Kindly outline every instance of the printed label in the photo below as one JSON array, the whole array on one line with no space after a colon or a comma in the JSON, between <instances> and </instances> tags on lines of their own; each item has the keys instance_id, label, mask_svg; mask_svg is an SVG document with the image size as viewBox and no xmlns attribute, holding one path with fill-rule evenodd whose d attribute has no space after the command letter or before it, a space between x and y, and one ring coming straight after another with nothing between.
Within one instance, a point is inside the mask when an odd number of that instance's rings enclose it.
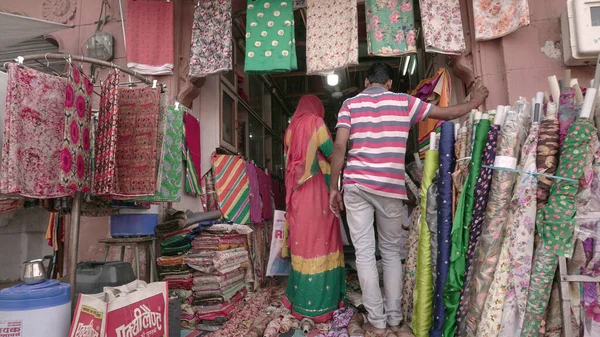
<instances>
[{"instance_id":1,"label":"printed label","mask_svg":"<svg viewBox=\"0 0 600 337\"><path fill-rule=\"evenodd\" d=\"M8 320L4 321L0 321L0 337L21 337L22 335L23 329L22 324L22 320Z\"/></svg>"},{"instance_id":2,"label":"printed label","mask_svg":"<svg viewBox=\"0 0 600 337\"><path fill-rule=\"evenodd\" d=\"M99 337L101 332L101 327L102 323L103 313L92 307L82 305L77 323L75 330L74 337Z\"/></svg>"},{"instance_id":3,"label":"printed label","mask_svg":"<svg viewBox=\"0 0 600 337\"><path fill-rule=\"evenodd\" d=\"M164 322L165 312L165 303L163 294L157 294L143 300L109 312L107 318L107 328L106 332L108 337L160 337L166 335L166 322Z\"/></svg>"}]
</instances>

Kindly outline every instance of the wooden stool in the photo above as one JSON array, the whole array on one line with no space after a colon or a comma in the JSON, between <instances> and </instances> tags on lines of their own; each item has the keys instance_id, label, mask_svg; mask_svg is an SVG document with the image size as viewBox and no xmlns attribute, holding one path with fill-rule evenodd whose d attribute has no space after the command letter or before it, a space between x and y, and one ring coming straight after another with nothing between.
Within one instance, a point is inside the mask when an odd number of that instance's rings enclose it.
<instances>
[{"instance_id":1,"label":"wooden stool","mask_svg":"<svg viewBox=\"0 0 600 337\"><path fill-rule=\"evenodd\" d=\"M121 247L120 256L120 261L124 261L125 248L128 246L133 246L135 254L135 264L136 276L139 280L140 276L139 255L139 246L146 246L149 248L150 256L150 277L149 275L150 282L158 281L158 275L156 265L156 256L155 252L156 236L150 236L148 237L126 238L112 238L100 239L98 243L103 243L105 246L104 261L108 260L107 259L110 247Z\"/></svg>"}]
</instances>

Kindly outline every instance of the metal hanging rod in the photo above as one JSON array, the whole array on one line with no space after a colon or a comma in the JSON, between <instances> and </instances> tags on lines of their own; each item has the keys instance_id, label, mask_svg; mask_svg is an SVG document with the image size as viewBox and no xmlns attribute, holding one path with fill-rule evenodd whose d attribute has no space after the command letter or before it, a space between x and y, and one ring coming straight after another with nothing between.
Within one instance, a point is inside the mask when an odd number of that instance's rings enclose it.
<instances>
[{"instance_id":1,"label":"metal hanging rod","mask_svg":"<svg viewBox=\"0 0 600 337\"><path fill-rule=\"evenodd\" d=\"M152 85L153 81L144 76L139 74L135 71L128 68L117 65L112 62L109 62L93 58L77 55L61 54L57 54L49 53L47 54L37 54L25 56L21 56L13 61L17 63L22 62L45 60L59 60L74 61L86 63L93 64L103 67L118 69L122 72L132 76L140 80L146 84ZM161 83L160 84L163 88L167 87ZM6 68L6 62L3 67Z\"/></svg>"}]
</instances>

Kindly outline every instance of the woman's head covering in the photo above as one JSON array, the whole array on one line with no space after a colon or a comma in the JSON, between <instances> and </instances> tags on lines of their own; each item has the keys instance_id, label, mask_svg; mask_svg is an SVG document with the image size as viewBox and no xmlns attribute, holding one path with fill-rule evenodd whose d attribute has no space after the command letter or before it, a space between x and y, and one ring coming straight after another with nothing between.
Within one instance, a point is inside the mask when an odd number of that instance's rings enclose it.
<instances>
[{"instance_id":1,"label":"woman's head covering","mask_svg":"<svg viewBox=\"0 0 600 337\"><path fill-rule=\"evenodd\" d=\"M322 102L317 96L313 95L305 95L301 97L296 110L293 115L291 123L293 123L301 117L308 115L314 115L321 118L324 118L324 107Z\"/></svg>"}]
</instances>

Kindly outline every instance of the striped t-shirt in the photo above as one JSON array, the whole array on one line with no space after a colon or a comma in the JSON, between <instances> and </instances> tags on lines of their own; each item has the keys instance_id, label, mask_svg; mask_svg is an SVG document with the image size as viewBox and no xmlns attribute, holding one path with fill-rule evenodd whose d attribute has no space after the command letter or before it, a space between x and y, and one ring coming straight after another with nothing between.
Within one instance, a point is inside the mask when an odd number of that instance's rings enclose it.
<instances>
[{"instance_id":1,"label":"striped t-shirt","mask_svg":"<svg viewBox=\"0 0 600 337\"><path fill-rule=\"evenodd\" d=\"M365 191L390 198L407 199L405 183L405 159L407 140L410 128L419 122L427 118L433 106L410 95L392 93L381 87L372 87L366 89L358 95L345 101L338 115L338 122L336 128L345 128L350 130L350 146L347 165L344 171L344 184L354 184Z\"/></svg>"}]
</instances>

